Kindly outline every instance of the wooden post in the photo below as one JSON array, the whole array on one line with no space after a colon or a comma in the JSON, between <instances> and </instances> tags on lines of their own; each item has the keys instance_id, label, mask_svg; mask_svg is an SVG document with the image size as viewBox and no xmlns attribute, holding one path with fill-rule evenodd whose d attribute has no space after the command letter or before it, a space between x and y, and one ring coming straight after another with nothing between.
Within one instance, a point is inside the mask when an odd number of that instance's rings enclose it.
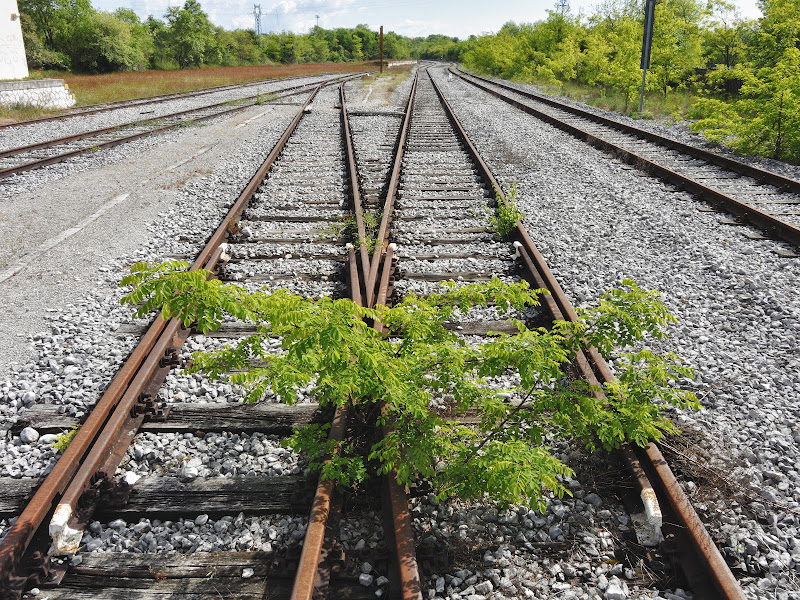
<instances>
[{"instance_id":1,"label":"wooden post","mask_svg":"<svg viewBox=\"0 0 800 600\"><path fill-rule=\"evenodd\" d=\"M380 26L380 72L382 75L383 71L383 65L384 47L383 26Z\"/></svg>"}]
</instances>

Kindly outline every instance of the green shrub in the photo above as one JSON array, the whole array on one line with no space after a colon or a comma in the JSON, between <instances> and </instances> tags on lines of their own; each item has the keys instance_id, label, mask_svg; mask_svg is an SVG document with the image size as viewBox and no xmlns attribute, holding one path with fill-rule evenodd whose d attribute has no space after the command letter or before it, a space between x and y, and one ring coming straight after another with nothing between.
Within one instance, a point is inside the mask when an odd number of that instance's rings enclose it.
<instances>
[{"instance_id":1,"label":"green shrub","mask_svg":"<svg viewBox=\"0 0 800 600\"><path fill-rule=\"evenodd\" d=\"M440 497L481 498L485 493L502 503L523 503L543 509L545 493L569 494L560 476L571 476L573 471L552 455L545 442L547 435L581 440L587 447L617 448L624 441L642 444L676 430L661 413L662 404L697 407L695 395L673 387L675 380L691 374L672 353L661 357L646 349L618 356L618 379L600 391L563 375L584 340L607 353L618 347L632 346L649 336L663 337L663 326L673 321L656 293L639 290L631 281L623 281L623 288L606 293L597 308L582 311L578 323L556 322L551 329L530 329L516 319L517 335L495 334L483 345L471 346L444 325L472 306L496 305L500 311L520 311L537 304L542 290L531 290L526 283L505 284L495 279L486 284L452 285L447 292L423 298L410 293L396 307L363 308L346 299L305 299L286 290L249 292L240 287L209 279L204 271L182 272L187 263L172 262L159 265L136 264L121 283L134 286L123 302L139 306L138 317L160 308L163 317L174 316L206 333L220 326L225 316L257 324L257 333L223 349L195 355L192 369L242 386L249 401L260 401L270 390L286 403L294 403L297 391L311 384L320 406L349 406L360 416L377 415L378 424L391 423L394 431L361 453L349 442L340 445L335 461L324 463L335 447L326 439L328 426L314 425L299 429L287 444L309 455L312 467L343 486L365 479L374 463L378 475L396 470L398 482L405 485L421 480L431 481ZM264 341L272 336L280 336L283 353L273 354ZM378 318L390 333L380 334L366 323ZM500 391L493 382L506 375L515 383ZM480 422L467 425L459 418L476 411Z\"/></svg>"}]
</instances>

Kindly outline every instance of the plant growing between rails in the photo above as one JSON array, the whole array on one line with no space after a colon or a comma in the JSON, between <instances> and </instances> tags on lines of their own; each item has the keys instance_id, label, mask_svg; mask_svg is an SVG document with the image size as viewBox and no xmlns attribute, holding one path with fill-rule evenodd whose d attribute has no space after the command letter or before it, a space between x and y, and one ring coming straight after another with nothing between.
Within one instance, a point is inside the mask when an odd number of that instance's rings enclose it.
<instances>
[{"instance_id":1,"label":"plant growing between rails","mask_svg":"<svg viewBox=\"0 0 800 600\"><path fill-rule=\"evenodd\" d=\"M78 424L75 425L69 430L62 433L57 436L52 445L58 452L64 452L80 429L82 425Z\"/></svg>"},{"instance_id":2,"label":"plant growing between rails","mask_svg":"<svg viewBox=\"0 0 800 600\"><path fill-rule=\"evenodd\" d=\"M270 390L287 403L295 402L296 390L313 382L320 406L350 405L357 411L375 413L378 426L390 422L394 431L371 447L366 458L344 443L326 466L323 460L334 452L334 443L327 440L328 425L312 425L297 430L287 445L308 455L312 468L322 469L322 476L347 487L375 472L382 475L396 469L398 482L405 485L428 479L440 497L481 498L485 493L502 504L523 503L544 510L546 493L569 494L560 477L573 475L572 470L551 455L545 441L547 435L579 439L588 447L617 448L624 441L642 444L676 430L660 412L663 404L697 408L696 396L675 386L676 379L692 375L674 354L659 356L646 348L618 355L618 380L599 389L565 377L563 371L585 342L608 354L616 347L630 347L650 337L664 337L663 326L673 321L656 292L641 291L631 280L602 296L598 307L580 311L579 322L556 322L551 329L529 329L517 319L518 335L495 334L484 345L470 345L443 326L471 307L494 304L510 318L527 307L537 305L541 290L531 290L526 283L506 284L496 279L484 284L451 285L446 292L422 298L411 293L395 307L362 308L347 299L305 299L286 290L252 292L208 278L205 271L183 272L188 263L174 261L157 265L135 264L121 284L134 286L121 302L138 306L138 317L160 308L163 318L174 316L206 333L217 328L227 316L256 324L257 333L225 349L195 355L192 369L216 378L225 377L244 388L248 402L260 401ZM270 354L265 339L280 336L283 353ZM481 417L477 425L465 425L458 418L473 410ZM508 375L518 383L499 391L494 381ZM364 322L378 318L390 334L380 334Z\"/></svg>"},{"instance_id":3,"label":"plant growing between rails","mask_svg":"<svg viewBox=\"0 0 800 600\"><path fill-rule=\"evenodd\" d=\"M266 93L264 94L258 93L255 101L255 105L264 105L276 99L274 95Z\"/></svg>"},{"instance_id":4,"label":"plant growing between rails","mask_svg":"<svg viewBox=\"0 0 800 600\"><path fill-rule=\"evenodd\" d=\"M356 218L353 213L350 213L327 226L318 237L318 239L323 239L327 237L336 237L345 236L354 240L358 240L358 228ZM364 223L366 239L362 242L370 253L374 251L377 241L377 234L379 227L379 222L377 217L373 214L365 211L362 216Z\"/></svg>"},{"instance_id":5,"label":"plant growing between rails","mask_svg":"<svg viewBox=\"0 0 800 600\"><path fill-rule=\"evenodd\" d=\"M504 200L500 197L497 189L494 190L497 204L496 211L488 211L487 216L491 228L499 234L502 238L506 238L517 226L519 222L525 215L519 211L516 200L517 194L517 187L515 182L511 186Z\"/></svg>"}]
</instances>

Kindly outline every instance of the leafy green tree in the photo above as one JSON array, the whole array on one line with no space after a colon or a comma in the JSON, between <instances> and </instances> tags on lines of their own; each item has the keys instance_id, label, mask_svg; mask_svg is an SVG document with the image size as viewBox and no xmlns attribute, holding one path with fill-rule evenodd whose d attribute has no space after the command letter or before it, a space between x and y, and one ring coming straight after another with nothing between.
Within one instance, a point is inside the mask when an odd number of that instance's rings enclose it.
<instances>
[{"instance_id":1,"label":"leafy green tree","mask_svg":"<svg viewBox=\"0 0 800 600\"><path fill-rule=\"evenodd\" d=\"M170 46L170 38L169 31L164 22L157 19L151 15L145 20L144 24L148 31L153 43L153 51L150 58L150 67L162 69L165 68L165 60L171 59Z\"/></svg>"},{"instance_id":2,"label":"leafy green tree","mask_svg":"<svg viewBox=\"0 0 800 600\"><path fill-rule=\"evenodd\" d=\"M154 51L154 39L146 23L142 22L133 10L125 8L118 8L113 14L118 19L128 24L131 38L131 43L137 56L136 65L137 70L145 68L149 63Z\"/></svg>"},{"instance_id":3,"label":"leafy green tree","mask_svg":"<svg viewBox=\"0 0 800 600\"><path fill-rule=\"evenodd\" d=\"M424 298L411 294L394 308L364 309L345 299L306 300L285 290L250 293L238 286L208 279L204 271L183 272L186 262L151 266L139 262L121 283L135 287L122 301L136 305L140 316L160 307L163 317L176 316L206 332L218 327L227 316L257 324L258 333L220 351L195 356L193 369L218 377L233 372L232 381L245 387L249 400L260 400L269 389L287 403L294 402L297 390L312 383L320 406L349 406L361 416L392 425L393 432L370 447L367 458L353 450L352 444L337 448L327 440L327 425L314 425L298 430L288 444L306 453L323 478L348 486L369 475L367 459L378 462L377 474L395 471L401 485L428 479L441 497L480 498L486 493L502 503L524 503L544 510L546 493L570 494L558 476L574 473L550 453L544 439L550 435L581 440L589 447L617 448L624 441L643 444L675 429L660 412L663 404L697 407L695 396L672 386L676 378L691 374L674 355L658 356L646 349L619 356L617 381L600 389L567 378L563 372L585 340L605 353L640 342L646 336L663 337L662 327L672 320L656 294L640 290L631 282L602 296L599 307L583 312L579 323L556 322L552 329L530 330L517 320L517 335L498 335L480 346L469 345L444 326L458 310L493 303L501 310L519 309L538 304L538 293L524 284L504 284L496 279L486 284L473 284ZM500 392L492 384L499 376L516 375L520 383ZM280 336L283 353L271 353L264 341L270 336ZM386 336L364 323L377 318L390 332ZM479 424L467 426L459 418L477 410Z\"/></svg>"},{"instance_id":4,"label":"leafy green tree","mask_svg":"<svg viewBox=\"0 0 800 600\"><path fill-rule=\"evenodd\" d=\"M360 44L362 59L358 60L369 60L379 58L380 51L379 44L379 34L370 30L366 24L358 24L352 34L360 39Z\"/></svg>"},{"instance_id":5,"label":"leafy green tree","mask_svg":"<svg viewBox=\"0 0 800 600\"><path fill-rule=\"evenodd\" d=\"M776 64L784 55L786 49L800 47L800 5L794 0L760 0L760 6L765 16L760 20L758 33L751 45L750 54L755 68L768 68Z\"/></svg>"},{"instance_id":6,"label":"leafy green tree","mask_svg":"<svg viewBox=\"0 0 800 600\"><path fill-rule=\"evenodd\" d=\"M586 37L584 56L580 73L581 80L589 84L602 86L606 90L612 90L622 94L625 101L625 111L640 91L642 72L640 65L642 27L641 22L627 15L618 15L616 19L599 21Z\"/></svg>"},{"instance_id":7,"label":"leafy green tree","mask_svg":"<svg viewBox=\"0 0 800 600\"><path fill-rule=\"evenodd\" d=\"M791 47L785 49L780 59L774 67L761 69L755 74L742 72L746 79L740 91L742 98L729 105L714 99L699 100L695 108L695 114L704 116L692 124L693 131L703 131L708 138L714 141L727 143L739 152L765 155L784 160L800 161L800 49Z\"/></svg>"},{"instance_id":8,"label":"leafy green tree","mask_svg":"<svg viewBox=\"0 0 800 600\"><path fill-rule=\"evenodd\" d=\"M739 17L733 4L724 0L719 0L715 4L708 23L703 33L703 53L708 67L731 70L744 60L745 48L744 36L749 23Z\"/></svg>"},{"instance_id":9,"label":"leafy green tree","mask_svg":"<svg viewBox=\"0 0 800 600\"><path fill-rule=\"evenodd\" d=\"M21 13L21 24L27 63L30 69L48 69L67 70L70 66L70 61L67 55L52 50L47 47L40 37L35 23L30 15L26 13Z\"/></svg>"},{"instance_id":10,"label":"leafy green tree","mask_svg":"<svg viewBox=\"0 0 800 600\"><path fill-rule=\"evenodd\" d=\"M387 59L401 59L410 57L410 52L406 38L399 36L393 32L387 32L384 37L384 57Z\"/></svg>"},{"instance_id":11,"label":"leafy green tree","mask_svg":"<svg viewBox=\"0 0 800 600\"><path fill-rule=\"evenodd\" d=\"M311 46L308 57L310 62L320 63L323 62L327 62L330 58L330 50L326 39L324 30L318 26L315 26L312 30L309 36L310 47Z\"/></svg>"},{"instance_id":12,"label":"leafy green tree","mask_svg":"<svg viewBox=\"0 0 800 600\"><path fill-rule=\"evenodd\" d=\"M183 7L169 7L165 16L168 26L168 35L169 45L172 55L180 68L197 67L209 62L208 57L215 57L218 53L215 43L213 26L197 0L185 0Z\"/></svg>"},{"instance_id":13,"label":"leafy green tree","mask_svg":"<svg viewBox=\"0 0 800 600\"><path fill-rule=\"evenodd\" d=\"M696 0L665 0L656 5L650 68L652 75L649 81L666 96L669 91L685 82L693 73L694 69L704 65L702 57L702 38L700 34L700 25L705 13Z\"/></svg>"},{"instance_id":14,"label":"leafy green tree","mask_svg":"<svg viewBox=\"0 0 800 600\"><path fill-rule=\"evenodd\" d=\"M38 33L49 48L60 51L66 46L82 23L90 19L94 11L89 0L18 0L18 6L21 12L29 15L35 24Z\"/></svg>"}]
</instances>

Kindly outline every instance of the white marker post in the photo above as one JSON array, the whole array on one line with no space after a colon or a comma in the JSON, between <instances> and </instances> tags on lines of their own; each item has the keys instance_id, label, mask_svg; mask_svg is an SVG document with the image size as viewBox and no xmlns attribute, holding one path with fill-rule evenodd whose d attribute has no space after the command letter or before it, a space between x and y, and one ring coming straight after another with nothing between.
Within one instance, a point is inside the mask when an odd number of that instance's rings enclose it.
<instances>
[{"instance_id":1,"label":"white marker post","mask_svg":"<svg viewBox=\"0 0 800 600\"><path fill-rule=\"evenodd\" d=\"M17 0L4 0L0 15L0 80L11 79L22 79L28 77L29 73L26 58Z\"/></svg>"}]
</instances>

